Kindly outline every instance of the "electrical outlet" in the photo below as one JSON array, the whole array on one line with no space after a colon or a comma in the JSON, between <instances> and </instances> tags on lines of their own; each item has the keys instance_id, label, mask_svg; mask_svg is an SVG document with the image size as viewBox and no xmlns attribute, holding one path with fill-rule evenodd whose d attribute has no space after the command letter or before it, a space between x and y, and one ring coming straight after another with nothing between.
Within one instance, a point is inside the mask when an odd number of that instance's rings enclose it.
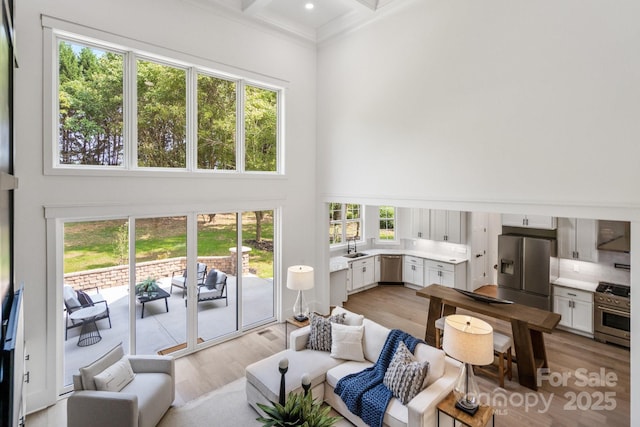
<instances>
[{"instance_id":1,"label":"electrical outlet","mask_svg":"<svg viewBox=\"0 0 640 427\"><path fill-rule=\"evenodd\" d=\"M575 263L573 266L573 271L577 273L580 271L578 263Z\"/></svg>"}]
</instances>

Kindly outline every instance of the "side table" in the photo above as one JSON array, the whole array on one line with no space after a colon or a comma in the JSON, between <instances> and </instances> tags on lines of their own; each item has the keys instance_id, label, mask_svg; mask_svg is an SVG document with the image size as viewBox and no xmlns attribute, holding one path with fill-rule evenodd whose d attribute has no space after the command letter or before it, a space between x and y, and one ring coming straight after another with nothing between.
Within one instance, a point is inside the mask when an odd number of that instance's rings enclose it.
<instances>
[{"instance_id":1,"label":"side table","mask_svg":"<svg viewBox=\"0 0 640 427\"><path fill-rule=\"evenodd\" d=\"M296 327L297 328L305 327L305 326L309 325L309 319L308 319L304 321L299 321L294 318L294 317L290 317L286 319L285 326L285 349L289 347L289 342L288 325L290 324Z\"/></svg>"},{"instance_id":2,"label":"side table","mask_svg":"<svg viewBox=\"0 0 640 427\"><path fill-rule=\"evenodd\" d=\"M455 407L456 398L453 392L450 392L448 396L437 405L437 423L438 427L441 426L440 418L442 413L454 420L454 427L456 421L470 427L486 427L490 420L492 421L491 425L495 427L495 417L494 410L491 406L485 405L480 405L477 412L472 416L460 410Z\"/></svg>"},{"instance_id":3,"label":"side table","mask_svg":"<svg viewBox=\"0 0 640 427\"><path fill-rule=\"evenodd\" d=\"M96 324L96 317L102 315L106 310L106 306L101 304L80 309L70 314L69 318L75 321L83 321L77 345L83 347L95 344L102 339L101 335Z\"/></svg>"}]
</instances>

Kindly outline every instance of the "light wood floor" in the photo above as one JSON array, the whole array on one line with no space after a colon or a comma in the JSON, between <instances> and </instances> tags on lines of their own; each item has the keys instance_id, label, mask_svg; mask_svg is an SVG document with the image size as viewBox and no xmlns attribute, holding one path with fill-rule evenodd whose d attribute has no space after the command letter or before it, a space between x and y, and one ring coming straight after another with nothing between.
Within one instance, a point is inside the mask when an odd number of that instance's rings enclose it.
<instances>
[{"instance_id":1,"label":"light wood floor","mask_svg":"<svg viewBox=\"0 0 640 427\"><path fill-rule=\"evenodd\" d=\"M630 426L630 353L627 349L601 343L563 331L556 331L545 336L551 374L554 379L563 374L568 377L564 384L552 384L544 380L538 392L520 386L517 381L517 363L514 367L514 377L512 381L505 381L505 390L498 389L496 380L481 375L477 376L481 392L487 395L482 398L498 408L495 425L500 427L523 426L565 426L569 427L596 426ZM180 405L194 398L243 376L246 365L284 349L284 324L278 324L176 360L176 404ZM399 286L379 286L370 290L349 296L345 308L363 314L367 317L390 328L402 329L420 338L424 337L428 300L416 296L413 290ZM510 326L506 323L490 318L478 316L492 324L496 330L510 335ZM601 370L617 378L608 384L595 383L597 379L602 378ZM593 380L590 385L582 385L584 381L578 376L581 368Z\"/></svg>"}]
</instances>

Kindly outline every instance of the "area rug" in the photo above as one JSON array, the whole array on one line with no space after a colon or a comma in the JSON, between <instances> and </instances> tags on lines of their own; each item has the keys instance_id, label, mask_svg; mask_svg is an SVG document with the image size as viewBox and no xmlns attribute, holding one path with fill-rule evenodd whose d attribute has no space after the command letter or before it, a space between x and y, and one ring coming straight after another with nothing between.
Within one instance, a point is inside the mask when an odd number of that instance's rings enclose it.
<instances>
[{"instance_id":1,"label":"area rug","mask_svg":"<svg viewBox=\"0 0 640 427\"><path fill-rule=\"evenodd\" d=\"M255 420L259 415L250 407L246 400L245 386L246 378L242 378L188 402L184 406L170 408L157 427L208 426L224 427L257 426L262 424Z\"/></svg>"}]
</instances>

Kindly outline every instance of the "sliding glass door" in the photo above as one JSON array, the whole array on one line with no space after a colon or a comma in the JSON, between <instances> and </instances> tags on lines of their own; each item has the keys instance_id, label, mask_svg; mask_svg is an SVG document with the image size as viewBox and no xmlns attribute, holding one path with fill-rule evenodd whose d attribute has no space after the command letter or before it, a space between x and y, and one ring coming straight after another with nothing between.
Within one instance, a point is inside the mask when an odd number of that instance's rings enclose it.
<instances>
[{"instance_id":1,"label":"sliding glass door","mask_svg":"<svg viewBox=\"0 0 640 427\"><path fill-rule=\"evenodd\" d=\"M198 263L205 265L207 272L203 282L198 284L197 303L197 339L198 343L214 340L238 331L238 294L237 290L238 280L235 252L238 239L237 213L211 213L198 215L197 219L198 225Z\"/></svg>"},{"instance_id":2,"label":"sliding glass door","mask_svg":"<svg viewBox=\"0 0 640 427\"><path fill-rule=\"evenodd\" d=\"M60 310L63 333L62 392L70 391L72 375L119 343L123 344L125 352L139 354L183 354L194 351L208 342L220 341L247 330L276 320L276 288L274 284L275 223L273 210L251 211L196 213L180 216L162 216L86 221L62 221L63 272L59 292L65 301Z\"/></svg>"}]
</instances>

